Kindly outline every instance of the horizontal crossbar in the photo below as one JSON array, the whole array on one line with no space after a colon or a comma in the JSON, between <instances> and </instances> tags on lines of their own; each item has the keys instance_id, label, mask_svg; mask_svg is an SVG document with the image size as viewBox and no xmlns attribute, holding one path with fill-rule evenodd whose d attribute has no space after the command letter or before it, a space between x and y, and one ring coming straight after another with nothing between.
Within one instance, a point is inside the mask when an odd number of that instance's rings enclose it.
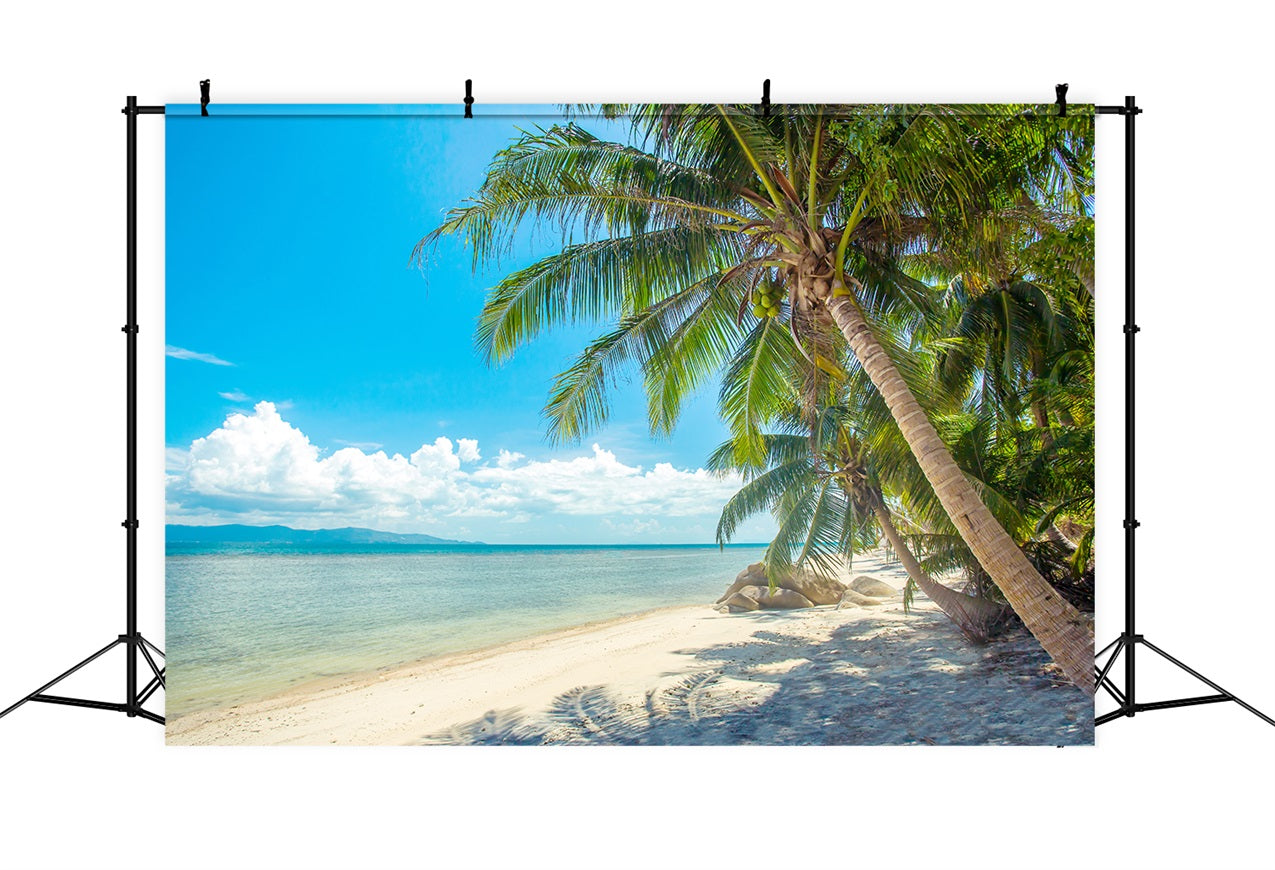
<instances>
[{"instance_id":1,"label":"horizontal crossbar","mask_svg":"<svg viewBox=\"0 0 1275 870\"><path fill-rule=\"evenodd\" d=\"M127 710L126 705L119 703L44 694L37 694L30 697L30 701L36 702L101 709L122 712Z\"/></svg>"},{"instance_id":2,"label":"horizontal crossbar","mask_svg":"<svg viewBox=\"0 0 1275 870\"><path fill-rule=\"evenodd\" d=\"M1102 715L1095 718L1095 727L1099 726L1115 719L1126 716L1126 711L1123 709L1119 709Z\"/></svg>"},{"instance_id":3,"label":"horizontal crossbar","mask_svg":"<svg viewBox=\"0 0 1275 870\"><path fill-rule=\"evenodd\" d=\"M1194 706L1239 700L1228 694L1214 694L1216 695L1199 696L1155 702L1134 704L1133 713L1183 707ZM1123 706L1119 709L1095 718L1095 727L1118 718L1129 715L1129 708Z\"/></svg>"},{"instance_id":4,"label":"horizontal crossbar","mask_svg":"<svg viewBox=\"0 0 1275 870\"><path fill-rule=\"evenodd\" d=\"M1158 702L1138 703L1135 707L1136 712L1198 705L1231 701L1236 700L1230 695L1222 694L1199 696Z\"/></svg>"}]
</instances>

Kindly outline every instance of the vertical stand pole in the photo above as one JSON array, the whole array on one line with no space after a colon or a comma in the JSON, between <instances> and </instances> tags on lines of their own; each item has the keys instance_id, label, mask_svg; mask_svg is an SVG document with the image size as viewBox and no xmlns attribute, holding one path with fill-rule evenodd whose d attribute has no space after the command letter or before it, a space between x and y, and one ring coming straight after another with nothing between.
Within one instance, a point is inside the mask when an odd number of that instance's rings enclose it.
<instances>
[{"instance_id":1,"label":"vertical stand pole","mask_svg":"<svg viewBox=\"0 0 1275 870\"><path fill-rule=\"evenodd\" d=\"M1136 632L1135 530L1141 525L1135 518L1135 440L1135 336L1140 330L1135 321L1135 117L1143 111L1137 107L1135 96L1126 96L1123 106L1098 106L1098 114L1123 114L1125 121L1125 320L1123 328L1125 339L1125 611L1124 630L1120 636L1096 655L1095 671L1097 688L1104 690L1116 701L1118 709L1094 718L1096 726L1141 712L1232 701L1274 727L1275 720L1159 648ZM1140 645L1214 690L1214 694L1151 702L1138 702L1136 698L1136 651ZM1124 682L1123 691L1116 685L1110 675L1117 658L1124 654ZM1105 665L1098 664L1110 649Z\"/></svg>"},{"instance_id":2,"label":"vertical stand pole","mask_svg":"<svg viewBox=\"0 0 1275 870\"><path fill-rule=\"evenodd\" d=\"M1126 716L1134 716L1135 678L1135 644L1130 641L1135 635L1135 533L1138 523L1135 517L1135 335L1138 330L1135 319L1135 134L1136 101L1134 96L1125 96L1125 319L1124 327L1126 376L1125 437L1125 600L1125 621L1124 634L1126 658L1124 663Z\"/></svg>"},{"instance_id":3,"label":"vertical stand pole","mask_svg":"<svg viewBox=\"0 0 1275 870\"><path fill-rule=\"evenodd\" d=\"M137 98L129 95L126 105L126 324L123 329L126 334L126 482L126 518L123 523L126 533L126 691L127 716L134 717L137 713L137 674L139 637L137 619L138 516L137 511L137 338L138 334L137 307Z\"/></svg>"},{"instance_id":4,"label":"vertical stand pole","mask_svg":"<svg viewBox=\"0 0 1275 870\"><path fill-rule=\"evenodd\" d=\"M126 323L121 329L126 335L126 518L121 524L126 530L125 601L126 631L110 643L0 712L2 718L29 702L33 702L123 712L130 718L139 718L163 724L164 717L146 710L142 704L156 692L166 688L166 666L161 666L156 659L165 657L161 650L142 636L138 628L138 440L137 249L137 118L139 114L165 114L164 106L139 106L135 96L128 96L123 113L126 118L126 300ZM121 644L125 647L125 697L122 703L48 694L48 690ZM151 678L139 693L137 677L140 653L151 673Z\"/></svg>"}]
</instances>

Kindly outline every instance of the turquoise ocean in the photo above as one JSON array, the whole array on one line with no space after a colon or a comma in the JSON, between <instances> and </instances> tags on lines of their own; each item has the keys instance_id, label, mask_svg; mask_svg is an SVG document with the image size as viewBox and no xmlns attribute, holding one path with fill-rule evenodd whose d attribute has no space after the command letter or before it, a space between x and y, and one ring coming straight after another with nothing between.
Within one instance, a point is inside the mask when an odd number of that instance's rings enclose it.
<instances>
[{"instance_id":1,"label":"turquoise ocean","mask_svg":"<svg viewBox=\"0 0 1275 870\"><path fill-rule=\"evenodd\" d=\"M745 565L761 559L762 545L599 546L374 545L195 544L168 544L166 559L167 713L171 718L202 709L261 699L314 680L372 671L435 656L473 650L565 628L668 606L712 603Z\"/></svg>"}]
</instances>

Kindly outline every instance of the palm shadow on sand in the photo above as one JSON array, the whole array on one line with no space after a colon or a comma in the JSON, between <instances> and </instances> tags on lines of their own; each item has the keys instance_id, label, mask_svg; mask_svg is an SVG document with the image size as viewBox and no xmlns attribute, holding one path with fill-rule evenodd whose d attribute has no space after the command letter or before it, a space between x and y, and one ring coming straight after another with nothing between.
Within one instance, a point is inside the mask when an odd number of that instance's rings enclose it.
<instances>
[{"instance_id":1,"label":"palm shadow on sand","mask_svg":"<svg viewBox=\"0 0 1275 870\"><path fill-rule=\"evenodd\" d=\"M981 647L970 645L941 613L920 612L901 620L872 615L834 629L829 641L808 641L783 629L794 614L773 612L739 615L759 624L750 641L685 651L693 661L691 673L668 674L644 695L621 694L601 685L581 686L560 695L544 711L499 710L422 739L427 744L504 745L825 745L936 744L959 745L1089 745L1093 739L1093 700L1046 669L1048 657L1021 627L996 643Z\"/></svg>"}]
</instances>

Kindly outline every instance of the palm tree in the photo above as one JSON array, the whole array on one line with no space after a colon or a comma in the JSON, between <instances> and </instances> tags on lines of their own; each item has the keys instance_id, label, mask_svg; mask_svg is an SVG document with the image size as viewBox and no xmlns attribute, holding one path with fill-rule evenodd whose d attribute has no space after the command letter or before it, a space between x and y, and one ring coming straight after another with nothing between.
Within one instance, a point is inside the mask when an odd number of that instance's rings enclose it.
<instances>
[{"instance_id":1,"label":"palm tree","mask_svg":"<svg viewBox=\"0 0 1275 870\"><path fill-rule=\"evenodd\" d=\"M1047 227L1007 248L1005 256L992 263L969 263L943 290L945 317L930 336L935 352L934 369L943 393L964 397L970 420L985 418L991 425L973 424L966 432L982 431L984 440L964 459L956 454L957 463L969 473L978 465L980 481L1007 493L1020 513L1033 519L1032 534L1043 534L1071 557L1074 578L1085 572L1092 545L1093 483L1093 372L1092 219L1083 214L1065 231ZM1061 516L1070 527L1087 526L1077 542L1069 539L1054 522ZM989 464L980 455L1001 466L1000 480L992 484L983 470ZM1038 566L1051 547L1026 546ZM1022 546L1025 541L998 515Z\"/></svg>"},{"instance_id":2,"label":"palm tree","mask_svg":"<svg viewBox=\"0 0 1275 870\"><path fill-rule=\"evenodd\" d=\"M763 511L771 511L779 522L778 531L762 558L768 577L774 578L796 566L829 575L841 564L850 564L854 554L877 544L876 530L885 535L911 580L974 642L985 642L1005 623L1005 607L985 598L956 592L933 579L923 568L895 524L880 481L863 444L852 429L845 407L833 406L818 413L816 431L798 435L806 420L793 408L782 420L792 432L764 435L769 461L765 469L743 469L750 479L724 506L716 532L719 545L728 543L743 520ZM728 440L709 459L708 468L720 472L740 470L733 463L734 447Z\"/></svg>"},{"instance_id":3,"label":"palm tree","mask_svg":"<svg viewBox=\"0 0 1275 870\"><path fill-rule=\"evenodd\" d=\"M943 310L948 313L936 334L942 337L936 366L940 382L952 394L968 393L975 405L996 409L998 419L1013 427L1027 406L1047 448L1052 441L1051 410L1045 391L1032 387L1048 379L1052 369L1065 354L1093 355L1092 293L1093 219L1082 213L1065 233L1052 226L1034 227L994 262L962 263L954 280L943 288ZM1067 408L1057 408L1063 420L1069 416Z\"/></svg>"},{"instance_id":4,"label":"palm tree","mask_svg":"<svg viewBox=\"0 0 1275 870\"><path fill-rule=\"evenodd\" d=\"M982 411L950 413L939 418L939 431L957 463L978 486L982 499L1040 573L1074 605L1085 611L1093 607L1089 549L1062 544L1050 533L1056 517L1065 516L1071 521L1092 514L1092 428L1064 428L1047 448L1040 430L1029 424L1015 430ZM923 567L930 571L960 571L966 578L967 586L992 595L993 584L930 489L910 453L904 454L886 431L873 434L874 459L889 477L901 510L915 531L908 538Z\"/></svg>"},{"instance_id":5,"label":"palm tree","mask_svg":"<svg viewBox=\"0 0 1275 870\"><path fill-rule=\"evenodd\" d=\"M1007 614L1004 607L983 596L964 594L951 589L932 579L915 557L902 534L897 529L879 491L874 493L873 508L882 531L913 583L962 629L967 637L976 642L986 642L1005 624Z\"/></svg>"},{"instance_id":6,"label":"palm tree","mask_svg":"<svg viewBox=\"0 0 1275 870\"><path fill-rule=\"evenodd\" d=\"M523 134L495 156L480 190L418 244L418 259L443 235L460 234L471 246L476 268L500 257L524 221L551 220L565 233L563 250L502 278L489 294L476 331L479 345L494 363L554 323L612 322L556 382L546 409L551 438L576 439L608 416L607 391L626 366L637 364L643 373L652 431L671 432L685 397L724 369L719 405L735 441L753 461L760 457L766 395L778 393L785 343L793 342L810 362L810 375L836 377L845 347L880 392L930 484L962 537L1019 616L1075 685L1093 693L1092 628L1043 578L982 502L976 488L957 466L875 331L893 317L926 310L929 288L899 267L907 256L928 250L967 249L992 225L1027 215L1034 221L1071 195L1085 167L1075 155L1093 120L1074 114L1062 119L967 113L948 107L842 107L818 111L782 110L758 119L750 108L646 106L633 109L633 124L650 149L602 141L572 122ZM759 287L777 291L755 319L747 315ZM610 106L612 117L630 109Z\"/></svg>"}]
</instances>

